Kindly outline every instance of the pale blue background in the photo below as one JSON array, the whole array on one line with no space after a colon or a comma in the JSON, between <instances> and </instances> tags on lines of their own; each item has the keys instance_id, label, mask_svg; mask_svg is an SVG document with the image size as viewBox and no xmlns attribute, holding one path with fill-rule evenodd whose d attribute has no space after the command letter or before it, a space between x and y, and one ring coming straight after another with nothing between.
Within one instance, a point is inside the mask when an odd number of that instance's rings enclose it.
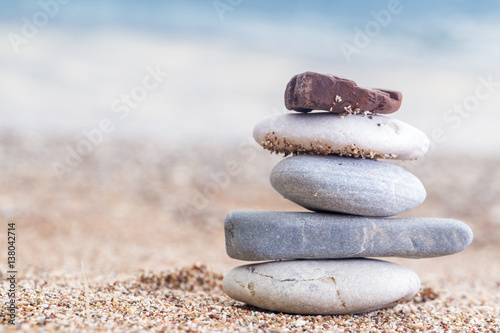
<instances>
[{"instance_id":1,"label":"pale blue background","mask_svg":"<svg viewBox=\"0 0 500 333\"><path fill-rule=\"evenodd\" d=\"M356 27L363 29L373 18L371 13L386 9L388 1L243 1L225 13L222 21L211 1L74 1L60 6L58 13L16 53L9 42L9 34L20 34L24 17L29 19L42 8L37 1L3 1L0 5L0 122L2 130L14 129L19 133L43 135L66 134L77 140L83 138L81 130L96 128L102 118L112 118L117 128L111 135L166 140L243 140L251 134L254 123L267 114L284 112L283 94L286 83L295 74L308 70L330 73L354 79L359 85L401 90L404 96L402 109L393 117L406 121L430 134L434 128L442 128L449 139L437 148L442 152L469 149L497 154L500 143L499 127L500 87L456 128L442 117L445 111L474 92L479 76L490 76L500 82L500 3L492 1L401 1L402 12L392 16L391 21L349 63L339 49L342 42L353 44ZM111 103L142 81L148 67L158 66L170 75L124 120L119 120L111 110Z\"/></svg>"}]
</instances>

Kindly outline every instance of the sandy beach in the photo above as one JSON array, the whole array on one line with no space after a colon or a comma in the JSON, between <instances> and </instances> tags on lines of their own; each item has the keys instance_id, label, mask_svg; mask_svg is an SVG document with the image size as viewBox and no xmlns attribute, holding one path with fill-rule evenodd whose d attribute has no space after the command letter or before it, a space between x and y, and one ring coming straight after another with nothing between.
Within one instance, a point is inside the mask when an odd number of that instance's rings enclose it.
<instances>
[{"instance_id":1,"label":"sandy beach","mask_svg":"<svg viewBox=\"0 0 500 333\"><path fill-rule=\"evenodd\" d=\"M183 331L338 332L500 332L500 158L482 157L430 156L410 169L427 188L427 198L423 205L400 216L429 216L459 219L470 225L474 232L474 242L462 253L445 257L419 260L386 258L413 269L422 279L422 292L413 300L395 307L352 316L302 316L267 312L230 299L223 293L221 285L223 274L232 267L246 263L226 256L223 229L224 216L231 210L269 210L300 211L304 209L282 198L269 184L269 172L280 158L253 147L210 145L183 146L126 140L109 141L98 147L60 180L51 168L54 161L64 161L69 138L23 138L7 132L0 137L0 217L2 221L0 263L1 278L0 293L2 304L7 301L7 224L15 221L17 280L16 291L17 309L16 326L7 326L7 307L0 308L0 331L8 329L54 331ZM235 175L228 173L227 164L230 160L239 167Z\"/></svg>"}]
</instances>

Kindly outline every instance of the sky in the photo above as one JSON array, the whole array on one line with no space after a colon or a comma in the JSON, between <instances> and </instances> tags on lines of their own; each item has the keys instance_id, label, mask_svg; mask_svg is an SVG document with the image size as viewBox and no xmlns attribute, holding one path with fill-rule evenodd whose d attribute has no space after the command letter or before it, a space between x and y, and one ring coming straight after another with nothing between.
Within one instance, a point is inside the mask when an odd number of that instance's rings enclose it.
<instances>
[{"instance_id":1,"label":"sky","mask_svg":"<svg viewBox=\"0 0 500 333\"><path fill-rule=\"evenodd\" d=\"M436 144L436 151L445 152L475 149L480 152L499 152L500 138L496 129L500 120L500 72L498 62L500 54L500 3L491 1L258 1L242 0L188 1L96 1L41 0L37 1L3 1L0 8L0 129L45 136L64 134L78 140L94 129L108 130L107 136L123 136L175 142L179 140L242 140L252 135L253 124L266 115L285 112L283 97L286 84L293 75L306 71L328 73L355 80L360 86L398 90L403 93L402 108L391 116L423 130Z\"/></svg>"}]
</instances>

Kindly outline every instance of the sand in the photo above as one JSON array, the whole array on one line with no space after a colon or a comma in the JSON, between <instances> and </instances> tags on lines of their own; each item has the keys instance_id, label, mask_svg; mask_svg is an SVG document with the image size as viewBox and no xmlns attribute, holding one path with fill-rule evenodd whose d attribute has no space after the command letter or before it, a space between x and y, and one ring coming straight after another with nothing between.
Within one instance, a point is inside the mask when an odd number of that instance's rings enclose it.
<instances>
[{"instance_id":1,"label":"sand","mask_svg":"<svg viewBox=\"0 0 500 333\"><path fill-rule=\"evenodd\" d=\"M230 259L225 253L223 221L228 210L272 210L301 211L305 210L280 197L269 184L269 172L280 157L272 156L257 146L238 148L239 142L225 146L207 143L202 146L179 147L174 145L124 140L110 140L99 146L59 182L50 165L55 161L64 161L67 145L75 146L77 142L67 138L28 138L5 132L0 137L0 210L2 249L6 249L7 223L16 222L17 310L16 327L6 326L7 308L0 308L0 330L7 329L54 331L257 331L291 332L314 331L353 332L500 332L500 157L462 158L432 155L416 165L404 165L421 179L429 194L424 204L400 216L430 216L456 218L469 224L475 233L473 244L462 253L445 257L421 260L386 258L415 270L422 280L422 292L416 299L392 308L351 316L297 316L264 311L230 299L222 292L221 283L224 272L245 262ZM7 302L7 250L0 250L0 298Z\"/></svg>"}]
</instances>

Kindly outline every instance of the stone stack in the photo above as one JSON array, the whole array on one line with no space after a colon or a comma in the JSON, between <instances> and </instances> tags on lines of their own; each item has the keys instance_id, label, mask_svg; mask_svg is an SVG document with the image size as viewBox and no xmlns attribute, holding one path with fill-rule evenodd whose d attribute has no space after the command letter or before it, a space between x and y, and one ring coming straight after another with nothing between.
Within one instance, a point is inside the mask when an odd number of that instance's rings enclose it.
<instances>
[{"instance_id":1,"label":"stone stack","mask_svg":"<svg viewBox=\"0 0 500 333\"><path fill-rule=\"evenodd\" d=\"M426 197L426 191L417 177L398 166L378 160L387 159L413 160L422 157L429 149L429 140L423 132L407 124L383 115L397 111L402 101L401 93L389 90L360 88L352 81L330 75L308 72L293 77L287 86L285 94L286 108L300 112L269 116L255 126L254 139L269 151L293 156L284 159L275 166L271 174L271 185L285 198L314 212L273 212L239 211L228 213L225 222L226 249L229 256L239 260L268 262L236 267L227 273L223 282L224 291L232 298L263 309L288 313L325 315L357 313L388 307L413 298L420 290L420 278L411 270L393 263L365 257L431 258L456 253L467 247L472 240L472 231L466 224L452 219L430 218L389 218L420 205ZM309 112L313 110L322 110L327 112Z\"/></svg>"}]
</instances>

